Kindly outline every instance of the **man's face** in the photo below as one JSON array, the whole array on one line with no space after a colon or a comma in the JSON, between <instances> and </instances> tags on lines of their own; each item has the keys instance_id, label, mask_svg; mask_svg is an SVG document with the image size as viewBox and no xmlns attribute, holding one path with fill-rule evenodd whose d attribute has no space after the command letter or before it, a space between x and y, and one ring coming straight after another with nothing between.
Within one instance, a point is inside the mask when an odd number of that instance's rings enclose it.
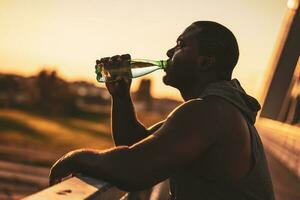
<instances>
[{"instance_id":1,"label":"man's face","mask_svg":"<svg viewBox=\"0 0 300 200\"><path fill-rule=\"evenodd\" d=\"M197 68L199 56L199 52L197 39L196 35L201 31L200 28L191 25L178 37L176 46L168 50L167 55L169 57L168 62L168 66L166 69L166 74L163 78L164 84L172 86L178 88L182 88L193 83L196 77Z\"/></svg>"}]
</instances>

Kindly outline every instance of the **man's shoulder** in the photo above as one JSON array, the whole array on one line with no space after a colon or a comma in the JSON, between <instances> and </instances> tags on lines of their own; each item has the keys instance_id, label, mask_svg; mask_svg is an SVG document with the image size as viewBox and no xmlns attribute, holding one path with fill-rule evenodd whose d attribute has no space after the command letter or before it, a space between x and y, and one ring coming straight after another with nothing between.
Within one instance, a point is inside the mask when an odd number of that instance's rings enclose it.
<instances>
[{"instance_id":1,"label":"man's shoulder","mask_svg":"<svg viewBox=\"0 0 300 200\"><path fill-rule=\"evenodd\" d=\"M214 131L216 133L221 125L222 121L221 114L222 110L217 105L219 100L209 99L193 99L183 103L171 112L167 118L166 122L169 126L167 127L175 127L178 129L183 129L187 131L200 133L206 134L210 134Z\"/></svg>"},{"instance_id":2,"label":"man's shoulder","mask_svg":"<svg viewBox=\"0 0 300 200\"><path fill-rule=\"evenodd\" d=\"M170 113L166 121L169 119L176 119L174 120L180 124L178 125L188 124L188 126L201 129L205 128L210 132L214 131L215 132L224 131L233 127L237 126L239 123L244 121L244 118L240 111L233 105L229 102L219 97L215 96L211 96L204 99L199 98L190 100L185 102L180 105Z\"/></svg>"},{"instance_id":3,"label":"man's shoulder","mask_svg":"<svg viewBox=\"0 0 300 200\"><path fill-rule=\"evenodd\" d=\"M201 112L198 114L206 114L213 115L215 112L215 114L221 111L220 109L224 103L225 102L221 99L217 97L212 96L204 99L198 98L192 99L182 103L171 112L169 116L171 116L174 114L178 113L182 113L191 114L195 112Z\"/></svg>"}]
</instances>

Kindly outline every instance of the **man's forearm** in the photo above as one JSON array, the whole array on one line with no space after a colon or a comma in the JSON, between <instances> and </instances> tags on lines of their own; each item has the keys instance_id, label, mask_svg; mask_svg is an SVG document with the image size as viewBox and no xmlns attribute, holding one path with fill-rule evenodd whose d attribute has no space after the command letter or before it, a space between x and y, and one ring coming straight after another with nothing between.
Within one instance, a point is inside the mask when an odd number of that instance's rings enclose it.
<instances>
[{"instance_id":1,"label":"man's forearm","mask_svg":"<svg viewBox=\"0 0 300 200\"><path fill-rule=\"evenodd\" d=\"M122 99L117 97L113 98L112 103L112 130L114 141L116 146L122 145L126 145L129 146L135 143L148 136L148 133L146 128L137 120L133 104L130 96L129 95L127 96L122 98Z\"/></svg>"},{"instance_id":2,"label":"man's forearm","mask_svg":"<svg viewBox=\"0 0 300 200\"><path fill-rule=\"evenodd\" d=\"M101 180L106 181L113 184L121 189L128 191L133 191L142 189L149 186L144 184L145 180L141 179L143 172L139 170L135 163L129 161L133 160L133 159L129 152L129 148L126 146L120 146L110 150L102 151L84 149L75 151L70 155L72 168L73 173L81 173L88 176Z\"/></svg>"}]
</instances>

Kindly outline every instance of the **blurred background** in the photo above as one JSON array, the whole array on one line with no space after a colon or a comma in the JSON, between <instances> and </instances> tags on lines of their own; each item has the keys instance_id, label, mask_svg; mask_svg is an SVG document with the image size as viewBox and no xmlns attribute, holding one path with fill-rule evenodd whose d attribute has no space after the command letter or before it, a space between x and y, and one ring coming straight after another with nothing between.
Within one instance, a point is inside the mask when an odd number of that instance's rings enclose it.
<instances>
[{"instance_id":1,"label":"blurred background","mask_svg":"<svg viewBox=\"0 0 300 200\"><path fill-rule=\"evenodd\" d=\"M263 107L257 126L261 132L267 151L276 191L277 199L300 199L299 168L299 116L300 71L299 60L299 0L255 0L249 1L227 0L206 1L202 0L187 0L183 2L178 0L149 1L93 0L88 1L78 0L57 1L53 0L0 0L0 199L18 199L38 191L46 187L49 168L55 160L68 151L85 147L103 149L113 146L110 130L110 97L103 84L96 82L94 69L95 61L100 58L120 54L130 53L132 57L157 60L166 58L166 51L175 45L177 37L194 21L203 20L216 21L228 27L236 35L240 48L240 58L233 77L238 78L248 93L258 99ZM178 91L161 83L164 72L158 71L143 78L134 79L132 87L132 94L139 120L148 126L165 118L169 112L182 102ZM283 182L282 177L290 177Z\"/></svg>"}]
</instances>

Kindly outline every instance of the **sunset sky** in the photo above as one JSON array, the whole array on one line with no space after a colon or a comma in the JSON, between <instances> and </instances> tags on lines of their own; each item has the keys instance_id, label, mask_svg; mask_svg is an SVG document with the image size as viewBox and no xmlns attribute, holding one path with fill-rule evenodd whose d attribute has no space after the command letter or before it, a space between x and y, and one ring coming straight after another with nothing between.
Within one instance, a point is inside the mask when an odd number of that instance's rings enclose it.
<instances>
[{"instance_id":1,"label":"sunset sky","mask_svg":"<svg viewBox=\"0 0 300 200\"><path fill-rule=\"evenodd\" d=\"M69 80L84 79L102 85L95 81L94 67L96 59L117 54L130 53L133 58L166 59L166 51L174 45L179 34L191 23L198 20L212 20L223 24L233 31L237 38L240 48L240 58L234 74L241 82L249 93L257 97L263 81L267 67L270 61L284 16L287 10L287 0L216 0L212 1L196 0L148 0L88 0L0 0L0 72L6 72L30 75L38 72L41 68L45 67L58 70L59 75ZM178 98L179 94L176 90L163 85L161 78L164 72L156 72L149 76L154 80L153 96L162 97L171 97ZM133 90L140 79L136 79Z\"/></svg>"}]
</instances>

